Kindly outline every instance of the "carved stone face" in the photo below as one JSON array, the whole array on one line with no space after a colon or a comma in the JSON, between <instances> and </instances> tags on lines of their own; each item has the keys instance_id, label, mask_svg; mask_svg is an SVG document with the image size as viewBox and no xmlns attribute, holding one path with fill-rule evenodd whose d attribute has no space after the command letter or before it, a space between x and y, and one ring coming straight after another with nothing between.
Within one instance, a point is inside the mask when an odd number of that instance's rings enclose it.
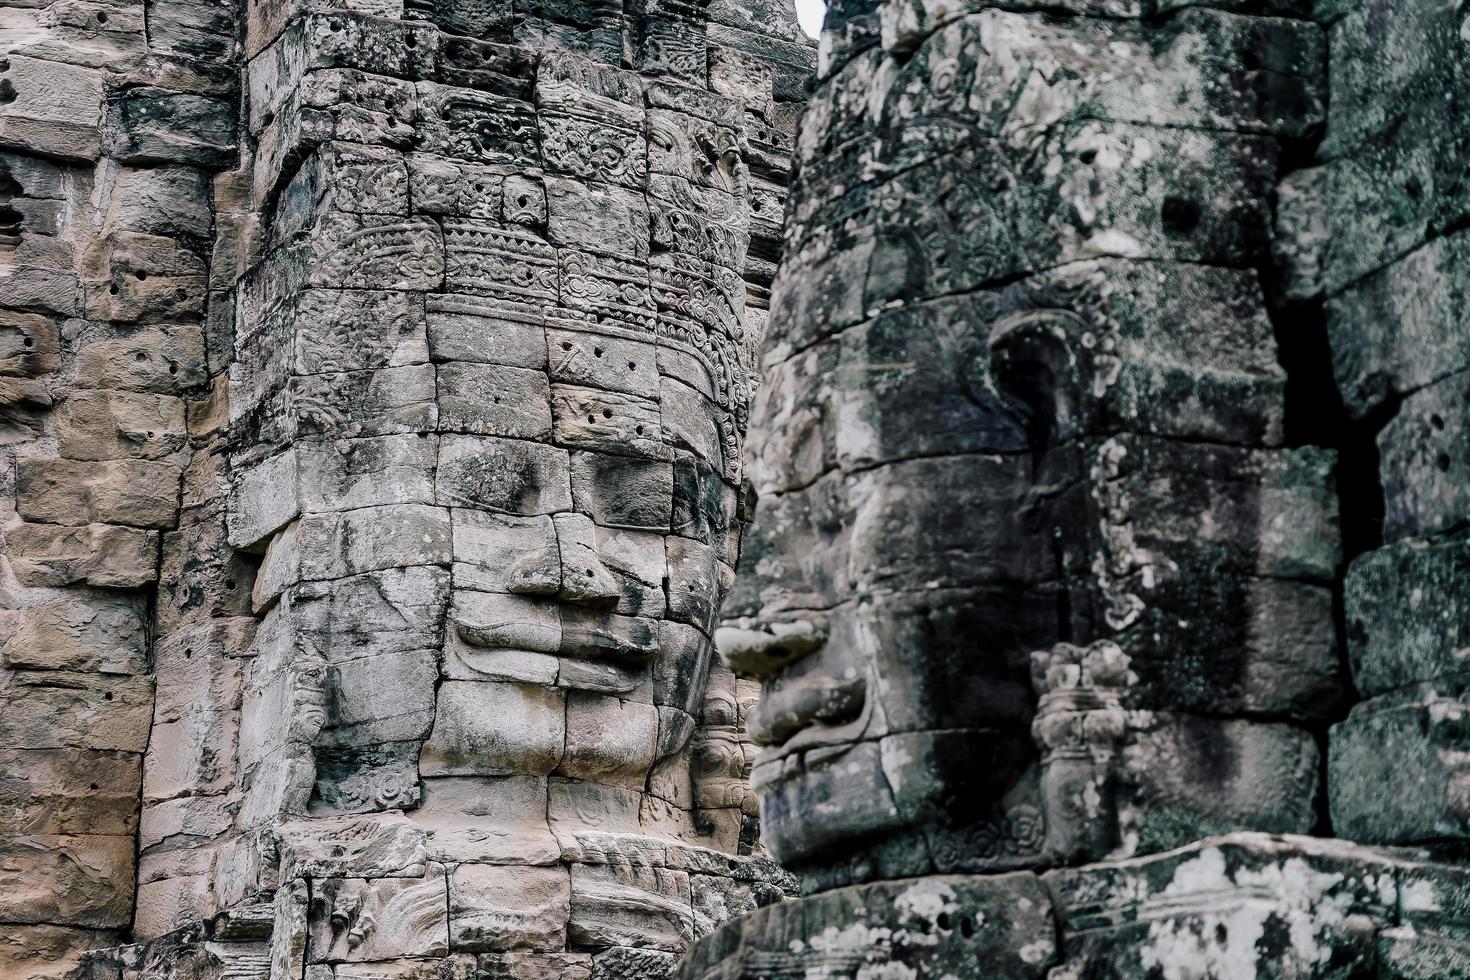
<instances>
[{"instance_id":1,"label":"carved stone face","mask_svg":"<svg viewBox=\"0 0 1470 980\"><path fill-rule=\"evenodd\" d=\"M986 385L984 357L994 303L967 298L882 314L776 364L756 409L751 465L762 495L744 569L757 595L740 594L730 613L748 616L720 634L721 651L734 670L764 679L762 701L750 719L750 735L763 749L752 774L761 804L763 836L776 855L817 885L929 872L1004 868L1033 859L1042 842L1030 734L1029 650L1056 635L1058 606L1050 589L1052 558L1034 529L1030 456L1023 427Z\"/></svg>"},{"instance_id":2,"label":"carved stone face","mask_svg":"<svg viewBox=\"0 0 1470 980\"><path fill-rule=\"evenodd\" d=\"M650 90L638 75L551 50L514 67L535 99L509 111L498 96L423 82L414 150L332 144L315 155L282 194L303 245L274 253L306 287L284 300L270 286L288 276L271 268L245 296L243 321L256 326L233 378L239 406L280 398L262 413L257 443L291 442L290 451L242 472L237 539L247 547L291 512L274 506L282 478L295 481L299 517L271 540L256 590L257 608L302 609L308 592L319 600L313 635L326 661L329 711L316 742L317 796L329 809L358 811L400 806L439 813L450 798L515 796L545 824L548 796L575 797L569 808L594 807L598 830L640 831L653 804L686 824L697 807L692 738L703 710L714 618L734 576L742 528L741 459L763 317L747 317L745 269L751 222L739 103L714 100L690 108ZM284 396L272 395L285 349L299 361ZM264 635L301 633L303 628L268 623ZM725 821L739 832L738 799Z\"/></svg>"}]
</instances>

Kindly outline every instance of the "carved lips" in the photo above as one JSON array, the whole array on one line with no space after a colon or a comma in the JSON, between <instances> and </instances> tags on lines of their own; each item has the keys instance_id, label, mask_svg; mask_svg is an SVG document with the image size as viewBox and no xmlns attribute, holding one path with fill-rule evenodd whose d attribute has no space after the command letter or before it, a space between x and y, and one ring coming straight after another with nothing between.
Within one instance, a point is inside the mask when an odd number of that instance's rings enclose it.
<instances>
[{"instance_id":1,"label":"carved lips","mask_svg":"<svg viewBox=\"0 0 1470 980\"><path fill-rule=\"evenodd\" d=\"M454 628L466 647L460 651L460 660L479 673L503 679L555 684L560 687L609 693L625 693L637 687L646 677L648 663L659 653L660 644L655 620L585 610L570 604L554 603L529 603L506 610L503 616L477 621L461 614Z\"/></svg>"}]
</instances>

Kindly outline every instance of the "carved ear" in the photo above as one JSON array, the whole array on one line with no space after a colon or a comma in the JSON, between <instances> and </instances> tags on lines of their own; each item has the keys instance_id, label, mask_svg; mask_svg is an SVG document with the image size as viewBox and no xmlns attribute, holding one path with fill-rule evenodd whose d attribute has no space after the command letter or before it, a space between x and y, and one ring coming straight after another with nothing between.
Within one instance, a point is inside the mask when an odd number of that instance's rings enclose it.
<instances>
[{"instance_id":1,"label":"carved ear","mask_svg":"<svg viewBox=\"0 0 1470 980\"><path fill-rule=\"evenodd\" d=\"M996 388L1014 412L1023 420L1033 449L1039 450L1086 430L1086 404L1078 351L1086 327L1076 315L1062 309L1027 310L1003 317L993 324L988 340L992 378Z\"/></svg>"}]
</instances>

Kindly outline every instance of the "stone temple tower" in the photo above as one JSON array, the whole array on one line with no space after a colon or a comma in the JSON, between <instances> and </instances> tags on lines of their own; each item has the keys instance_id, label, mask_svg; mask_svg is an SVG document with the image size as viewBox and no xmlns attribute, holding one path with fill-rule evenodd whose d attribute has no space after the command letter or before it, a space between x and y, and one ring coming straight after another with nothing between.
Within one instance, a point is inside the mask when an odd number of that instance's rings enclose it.
<instances>
[{"instance_id":1,"label":"stone temple tower","mask_svg":"<svg viewBox=\"0 0 1470 980\"><path fill-rule=\"evenodd\" d=\"M783 213L795 119L815 58L788 5L696 0L499 0L203 3L192 0L89 0L10 6L0 36L0 743L0 976L109 978L637 978L662 976L695 936L792 888L757 845L735 678L712 655L714 616L733 579L751 503L741 463Z\"/></svg>"},{"instance_id":2,"label":"stone temple tower","mask_svg":"<svg viewBox=\"0 0 1470 980\"><path fill-rule=\"evenodd\" d=\"M1464 4L1399 0L958 0L854 0L829 9L814 93L797 135L798 161L748 464L760 503L719 647L734 672L763 682L749 725L765 840L810 895L756 912L699 944L682 969L687 980L823 977L1467 977L1463 657L1467 630L1464 480L1470 358L1465 292L1467 12Z\"/></svg>"}]
</instances>

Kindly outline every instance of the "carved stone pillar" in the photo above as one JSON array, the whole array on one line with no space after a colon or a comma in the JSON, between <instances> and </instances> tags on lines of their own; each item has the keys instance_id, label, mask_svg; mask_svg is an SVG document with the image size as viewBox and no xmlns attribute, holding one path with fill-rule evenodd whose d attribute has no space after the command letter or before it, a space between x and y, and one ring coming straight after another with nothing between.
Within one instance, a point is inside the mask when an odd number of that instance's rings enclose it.
<instances>
[{"instance_id":1,"label":"carved stone pillar","mask_svg":"<svg viewBox=\"0 0 1470 980\"><path fill-rule=\"evenodd\" d=\"M346 4L247 2L235 21L182 3L106 4L20 14L9 35L31 53L0 61L0 145L29 155L0 160L1 329L0 650L1 881L0 970L71 970L82 947L117 947L91 957L88 977L655 977L691 940L791 887L757 845L742 716L751 691L715 663L710 640L751 513L742 453L784 207L795 117L813 57L788 5L547 0Z\"/></svg>"}]
</instances>

